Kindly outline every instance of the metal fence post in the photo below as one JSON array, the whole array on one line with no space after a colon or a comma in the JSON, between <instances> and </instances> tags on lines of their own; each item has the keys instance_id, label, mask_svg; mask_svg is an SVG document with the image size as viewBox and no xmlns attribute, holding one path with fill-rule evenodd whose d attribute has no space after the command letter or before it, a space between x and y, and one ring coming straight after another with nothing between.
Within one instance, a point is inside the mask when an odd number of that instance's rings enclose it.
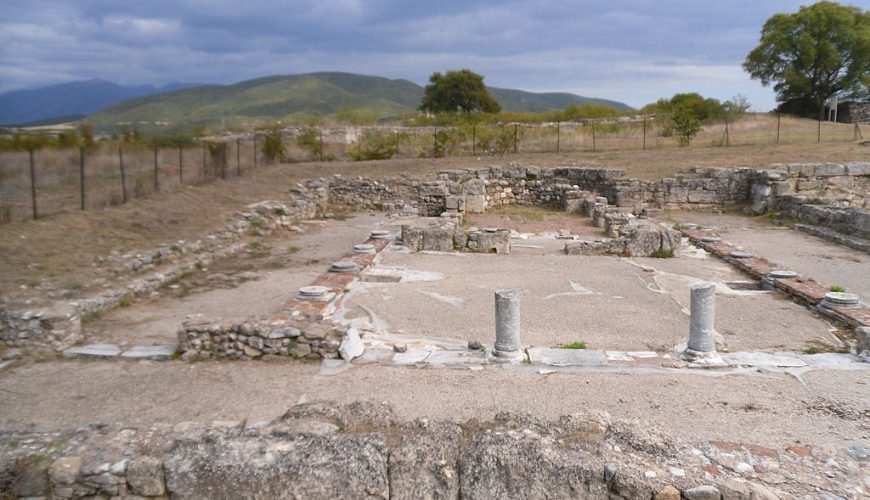
<instances>
[{"instance_id":1,"label":"metal fence post","mask_svg":"<svg viewBox=\"0 0 870 500\"><path fill-rule=\"evenodd\" d=\"M154 191L155 193L159 192L159 181L158 158L158 146L155 144L153 148L154 166L153 164L154 172Z\"/></svg>"},{"instance_id":2,"label":"metal fence post","mask_svg":"<svg viewBox=\"0 0 870 500\"><path fill-rule=\"evenodd\" d=\"M646 116L644 116L642 122L642 150L646 150L646 128L647 130L646 123Z\"/></svg>"},{"instance_id":3,"label":"metal fence post","mask_svg":"<svg viewBox=\"0 0 870 500\"><path fill-rule=\"evenodd\" d=\"M180 184L183 185L183 146L179 145L178 149L179 157L179 176Z\"/></svg>"},{"instance_id":4,"label":"metal fence post","mask_svg":"<svg viewBox=\"0 0 870 500\"><path fill-rule=\"evenodd\" d=\"M777 129L776 142L777 146L780 142L781 126L781 112L777 112Z\"/></svg>"},{"instance_id":5,"label":"metal fence post","mask_svg":"<svg viewBox=\"0 0 870 500\"><path fill-rule=\"evenodd\" d=\"M240 138L237 138L237 176L241 176L240 155L240 150L241 152L240 145Z\"/></svg>"},{"instance_id":6,"label":"metal fence post","mask_svg":"<svg viewBox=\"0 0 870 500\"><path fill-rule=\"evenodd\" d=\"M253 168L256 169L257 167L258 162L257 155L257 137L255 133L253 136Z\"/></svg>"},{"instance_id":7,"label":"metal fence post","mask_svg":"<svg viewBox=\"0 0 870 500\"><path fill-rule=\"evenodd\" d=\"M31 184L32 206L32 212L33 218L35 221L38 217L37 203L36 180L35 168L34 151L33 149L29 149L30 176Z\"/></svg>"},{"instance_id":8,"label":"metal fence post","mask_svg":"<svg viewBox=\"0 0 870 500\"><path fill-rule=\"evenodd\" d=\"M556 150L557 154L560 153L560 140L561 136L560 129L560 122L557 122L557 139Z\"/></svg>"},{"instance_id":9,"label":"metal fence post","mask_svg":"<svg viewBox=\"0 0 870 500\"><path fill-rule=\"evenodd\" d=\"M515 155L518 151L518 124L515 124L514 129L514 153Z\"/></svg>"},{"instance_id":10,"label":"metal fence post","mask_svg":"<svg viewBox=\"0 0 870 500\"><path fill-rule=\"evenodd\" d=\"M122 147L119 146L118 150L119 162L119 166L121 179L122 195L122 202L126 204L128 200L128 197L126 189L126 176L124 164L123 159L123 154Z\"/></svg>"},{"instance_id":11,"label":"metal fence post","mask_svg":"<svg viewBox=\"0 0 870 500\"><path fill-rule=\"evenodd\" d=\"M591 124L592 128L592 151L595 152L596 150L596 137L595 124L594 120Z\"/></svg>"},{"instance_id":12,"label":"metal fence post","mask_svg":"<svg viewBox=\"0 0 870 500\"><path fill-rule=\"evenodd\" d=\"M85 177L85 148L80 146L80 192L81 210L85 210L86 205L86 201L85 194L86 196Z\"/></svg>"},{"instance_id":13,"label":"metal fence post","mask_svg":"<svg viewBox=\"0 0 870 500\"><path fill-rule=\"evenodd\" d=\"M323 159L323 133L322 129L319 129L319 159L322 163Z\"/></svg>"}]
</instances>

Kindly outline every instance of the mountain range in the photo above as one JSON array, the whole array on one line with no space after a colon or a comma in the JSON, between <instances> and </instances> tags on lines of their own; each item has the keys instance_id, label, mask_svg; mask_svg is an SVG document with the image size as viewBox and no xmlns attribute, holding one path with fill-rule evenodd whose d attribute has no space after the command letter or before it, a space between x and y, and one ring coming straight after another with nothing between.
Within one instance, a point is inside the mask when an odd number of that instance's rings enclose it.
<instances>
[{"instance_id":1,"label":"mountain range","mask_svg":"<svg viewBox=\"0 0 870 500\"><path fill-rule=\"evenodd\" d=\"M175 130L201 125L249 126L296 118L349 113L379 119L387 119L414 113L423 95L423 87L411 81L337 72L270 76L227 85L171 84L159 88L147 85L126 87L102 80L93 80L56 85L40 89L12 91L0 95L0 123L19 124L39 121L46 122L52 117L86 115L97 131L113 131L125 124L134 124L142 130L162 129ZM617 101L585 97L567 93L535 93L519 90L487 87L505 111L537 112L563 108L571 104L598 103L624 110L632 109L627 105Z\"/></svg>"},{"instance_id":2,"label":"mountain range","mask_svg":"<svg viewBox=\"0 0 870 500\"><path fill-rule=\"evenodd\" d=\"M46 123L57 123L62 120L77 119L95 113L104 108L128 99L173 91L196 86L201 84L170 83L159 87L151 85L123 86L112 82L98 79L62 83L35 89L17 90L0 94L0 124L29 124L37 122Z\"/></svg>"}]
</instances>

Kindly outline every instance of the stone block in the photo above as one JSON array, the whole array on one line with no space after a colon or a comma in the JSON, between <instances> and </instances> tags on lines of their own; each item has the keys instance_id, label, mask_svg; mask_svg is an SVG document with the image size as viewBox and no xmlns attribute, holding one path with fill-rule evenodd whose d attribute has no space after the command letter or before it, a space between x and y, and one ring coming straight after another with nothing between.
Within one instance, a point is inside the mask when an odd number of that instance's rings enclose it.
<instances>
[{"instance_id":1,"label":"stone block","mask_svg":"<svg viewBox=\"0 0 870 500\"><path fill-rule=\"evenodd\" d=\"M815 165L813 175L817 177L825 177L842 176L846 174L846 167L841 164L837 164L829 163L827 164L821 164Z\"/></svg>"},{"instance_id":2,"label":"stone block","mask_svg":"<svg viewBox=\"0 0 870 500\"><path fill-rule=\"evenodd\" d=\"M851 162L845 164L846 171L847 175L854 176L870 176L870 163L866 162Z\"/></svg>"},{"instance_id":3,"label":"stone block","mask_svg":"<svg viewBox=\"0 0 870 500\"><path fill-rule=\"evenodd\" d=\"M423 229L423 238L421 250L426 251L430 251L449 252L454 250L453 245L453 229L449 227L434 227Z\"/></svg>"},{"instance_id":4,"label":"stone block","mask_svg":"<svg viewBox=\"0 0 870 500\"><path fill-rule=\"evenodd\" d=\"M788 172L789 176L806 177L812 177L814 174L816 165L812 164L793 164L788 166Z\"/></svg>"},{"instance_id":5,"label":"stone block","mask_svg":"<svg viewBox=\"0 0 870 500\"><path fill-rule=\"evenodd\" d=\"M815 179L811 179L805 178L797 180L796 189L798 191L814 191L822 188L824 184L823 180Z\"/></svg>"},{"instance_id":6,"label":"stone block","mask_svg":"<svg viewBox=\"0 0 870 500\"><path fill-rule=\"evenodd\" d=\"M722 199L721 195L715 191L701 190L688 191L688 203L711 204L720 203Z\"/></svg>"},{"instance_id":7,"label":"stone block","mask_svg":"<svg viewBox=\"0 0 870 500\"><path fill-rule=\"evenodd\" d=\"M449 210L461 212L465 211L465 196L455 195L453 196L447 196L445 203L446 209Z\"/></svg>"},{"instance_id":8,"label":"stone block","mask_svg":"<svg viewBox=\"0 0 870 500\"><path fill-rule=\"evenodd\" d=\"M127 360L142 360L163 361L171 359L178 349L178 344L174 344L134 346L121 354L121 358Z\"/></svg>"},{"instance_id":9,"label":"stone block","mask_svg":"<svg viewBox=\"0 0 870 500\"><path fill-rule=\"evenodd\" d=\"M484 213L486 206L486 199L485 195L465 195L465 211L468 213Z\"/></svg>"},{"instance_id":10,"label":"stone block","mask_svg":"<svg viewBox=\"0 0 870 500\"><path fill-rule=\"evenodd\" d=\"M484 180L480 179L471 179L461 184L461 192L466 195L486 195L486 184Z\"/></svg>"},{"instance_id":11,"label":"stone block","mask_svg":"<svg viewBox=\"0 0 870 500\"><path fill-rule=\"evenodd\" d=\"M860 327L856 329L856 335L857 339L856 346L856 351L858 355L868 362L870 362L870 327L864 326L866 327Z\"/></svg>"}]
</instances>

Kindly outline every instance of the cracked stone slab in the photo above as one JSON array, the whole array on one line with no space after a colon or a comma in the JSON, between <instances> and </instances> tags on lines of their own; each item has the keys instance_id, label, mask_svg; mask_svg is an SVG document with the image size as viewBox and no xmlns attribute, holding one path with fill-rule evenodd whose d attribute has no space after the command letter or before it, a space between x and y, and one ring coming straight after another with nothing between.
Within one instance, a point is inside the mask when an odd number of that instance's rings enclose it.
<instances>
[{"instance_id":1,"label":"cracked stone slab","mask_svg":"<svg viewBox=\"0 0 870 500\"><path fill-rule=\"evenodd\" d=\"M426 363L436 365L457 365L482 364L486 364L486 353L479 351L459 351L439 350L431 353L426 359Z\"/></svg>"},{"instance_id":2,"label":"cracked stone slab","mask_svg":"<svg viewBox=\"0 0 870 500\"><path fill-rule=\"evenodd\" d=\"M653 351L628 351L627 354L633 358L638 359L650 359L659 357L659 354Z\"/></svg>"},{"instance_id":3,"label":"cracked stone slab","mask_svg":"<svg viewBox=\"0 0 870 500\"><path fill-rule=\"evenodd\" d=\"M607 364L607 358L604 351L592 350L569 349L547 348L530 348L527 350L531 364L542 364L554 366L598 366Z\"/></svg>"},{"instance_id":4,"label":"cracked stone slab","mask_svg":"<svg viewBox=\"0 0 870 500\"><path fill-rule=\"evenodd\" d=\"M370 364L391 361L395 353L392 349L378 348L366 348L362 355L353 361L354 364Z\"/></svg>"},{"instance_id":5,"label":"cracked stone slab","mask_svg":"<svg viewBox=\"0 0 870 500\"><path fill-rule=\"evenodd\" d=\"M400 365L413 365L425 361L433 351L426 349L409 349L403 353L396 353L393 358L393 363Z\"/></svg>"},{"instance_id":6,"label":"cracked stone slab","mask_svg":"<svg viewBox=\"0 0 870 500\"><path fill-rule=\"evenodd\" d=\"M121 349L117 345L109 344L90 344L71 348L64 351L63 356L69 358L96 358L101 359L118 357L121 353Z\"/></svg>"},{"instance_id":7,"label":"cracked stone slab","mask_svg":"<svg viewBox=\"0 0 870 500\"><path fill-rule=\"evenodd\" d=\"M821 353L817 354L813 354L801 355L798 357L811 367L822 366L838 366L862 363L862 359L857 356L851 354L831 353Z\"/></svg>"},{"instance_id":8,"label":"cracked stone slab","mask_svg":"<svg viewBox=\"0 0 870 500\"><path fill-rule=\"evenodd\" d=\"M630 362L634 360L634 358L626 352L622 351L605 351L606 359L609 361L621 361Z\"/></svg>"},{"instance_id":9,"label":"cracked stone slab","mask_svg":"<svg viewBox=\"0 0 870 500\"><path fill-rule=\"evenodd\" d=\"M725 362L731 365L751 366L760 367L804 367L808 364L795 354L787 352L768 353L762 352L736 352L722 355Z\"/></svg>"},{"instance_id":10,"label":"cracked stone slab","mask_svg":"<svg viewBox=\"0 0 870 500\"><path fill-rule=\"evenodd\" d=\"M165 361L171 359L177 350L177 344L173 343L169 344L135 346L122 353L120 358L127 360L140 360Z\"/></svg>"}]
</instances>

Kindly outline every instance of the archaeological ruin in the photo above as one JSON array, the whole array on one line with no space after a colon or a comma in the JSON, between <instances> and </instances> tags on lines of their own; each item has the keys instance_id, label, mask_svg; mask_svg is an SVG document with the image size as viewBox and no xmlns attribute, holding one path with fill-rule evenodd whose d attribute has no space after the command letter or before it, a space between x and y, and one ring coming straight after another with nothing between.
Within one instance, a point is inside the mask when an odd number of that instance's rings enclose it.
<instances>
[{"instance_id":1,"label":"archaeological ruin","mask_svg":"<svg viewBox=\"0 0 870 500\"><path fill-rule=\"evenodd\" d=\"M633 498L680 499L861 498L870 495L870 202L870 162L700 168L658 180L627 179L623 170L573 165L546 167L512 163L411 176L368 177L343 174L289 185L282 196L243 207L227 224L200 240L170 242L145 252L98 256L92 272L112 279L96 293L70 300L11 293L0 304L0 402L20 409L34 425L3 425L0 442L0 498ZM109 405L147 411L132 394L141 390L156 404L180 404L180 415L137 425L91 420L72 402L48 409L18 387L24 379L55 395L69 391L59 372L80 368L94 377L89 401L108 388L106 379L129 380L130 386ZM70 412L64 427L42 425L40 412ZM218 394L205 394L201 380L224 381ZM221 411L199 413L197 398ZM256 410L267 399L284 407ZM289 265L272 265L279 253Z\"/></svg>"}]
</instances>

